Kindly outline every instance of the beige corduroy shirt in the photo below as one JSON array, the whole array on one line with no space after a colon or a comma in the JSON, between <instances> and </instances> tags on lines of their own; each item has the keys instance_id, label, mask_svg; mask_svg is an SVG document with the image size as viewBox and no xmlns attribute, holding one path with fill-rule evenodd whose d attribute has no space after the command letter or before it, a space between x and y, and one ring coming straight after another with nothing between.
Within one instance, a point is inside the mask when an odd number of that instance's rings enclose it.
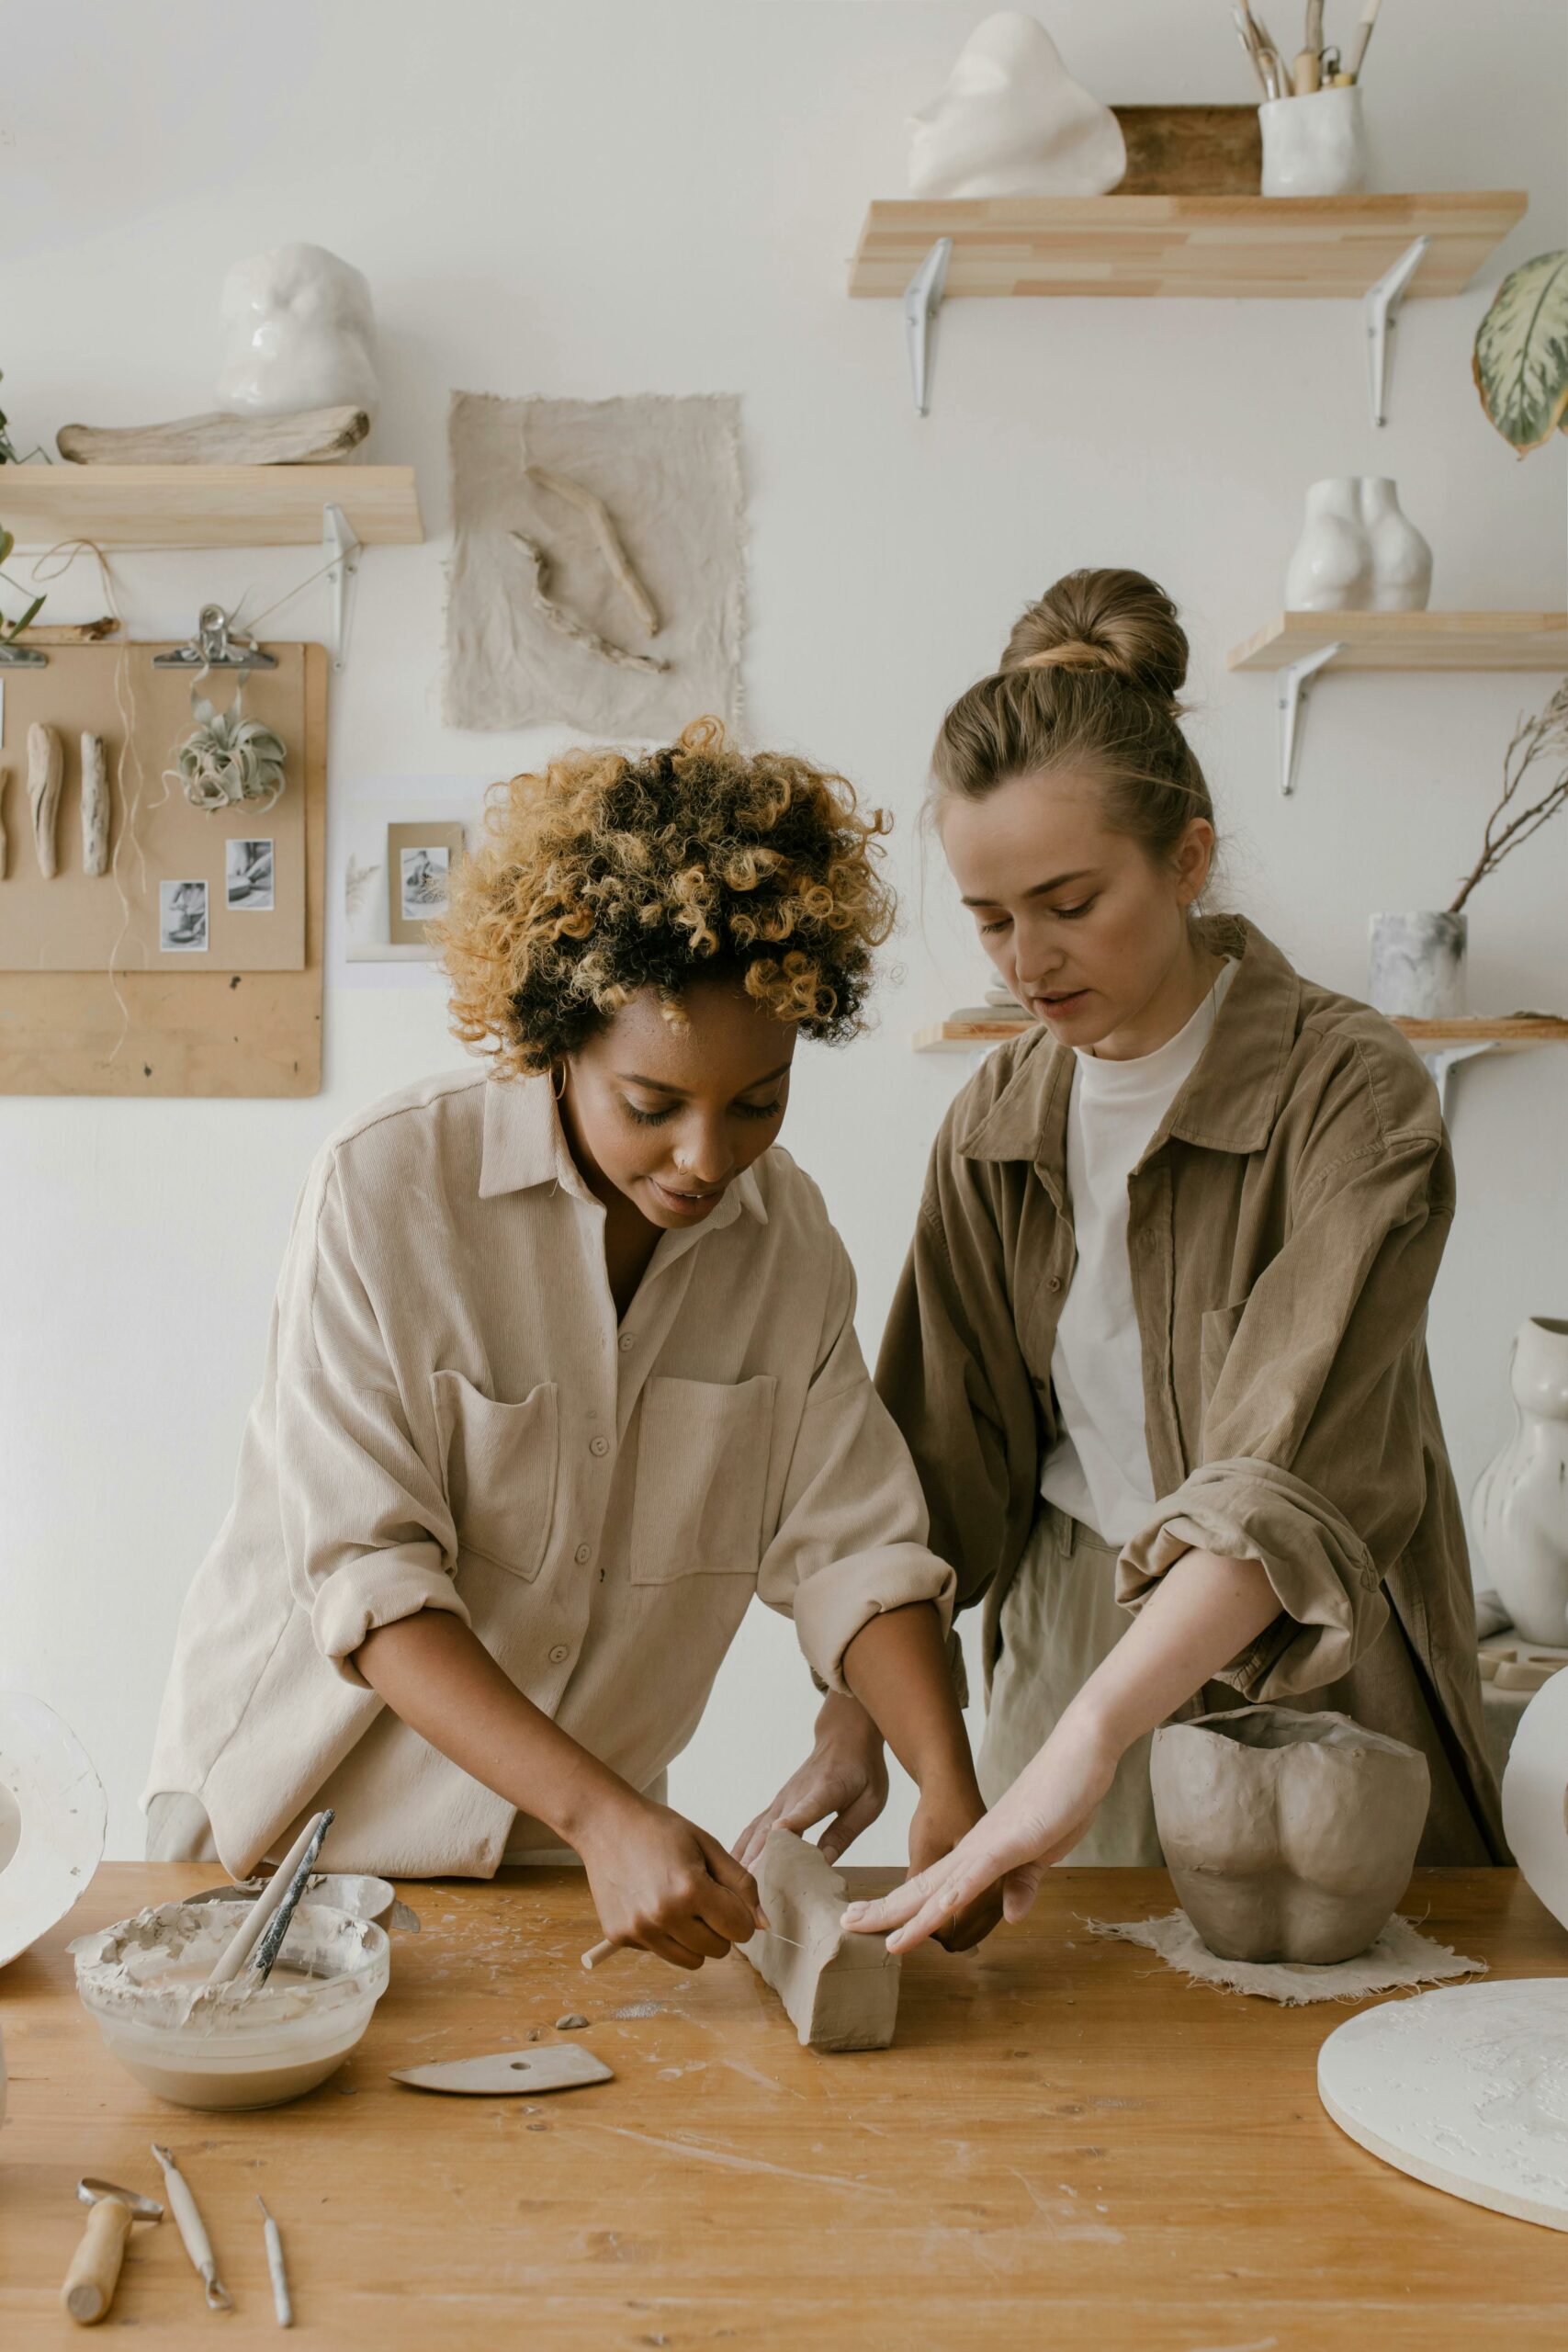
<instances>
[{"instance_id":1,"label":"beige corduroy shirt","mask_svg":"<svg viewBox=\"0 0 1568 2352\"><path fill-rule=\"evenodd\" d=\"M570 1159L547 1080L496 1081L480 1071L431 1080L375 1106L321 1151L298 1208L275 1308L264 1383L243 1437L233 1505L186 1598L146 1792L185 1792L206 1807L223 1863L242 1875L311 1806L334 1805L333 1866L398 1874L491 1874L506 1849L556 1842L415 1735L363 1683L351 1660L370 1630L430 1607L460 1615L529 1699L636 1787L647 1789L694 1733L718 1666L753 1594L792 1619L811 1668L840 1689L843 1650L875 1612L930 1599L951 1619L953 1573L926 1545L926 1513L908 1453L872 1385L853 1332L853 1273L815 1185L776 1145L738 1180L701 1227L664 1234L621 1325L605 1275L604 1214Z\"/></svg>"},{"instance_id":2,"label":"beige corduroy shirt","mask_svg":"<svg viewBox=\"0 0 1568 2352\"><path fill-rule=\"evenodd\" d=\"M1219 918L1205 927L1213 950L1240 960L1208 1044L1129 1178L1128 1250L1142 1354L1146 1445L1156 1500L1119 1558L1117 1598L1134 1611L1189 1548L1260 1561L1279 1596L1279 1618L1199 1702L1213 1708L1264 1701L1338 1712L1422 1749L1432 1771L1432 1798L1420 1861L1468 1865L1506 1859L1499 1804L1482 1732L1473 1598L1462 1525L1425 1349L1428 1302L1454 1211L1453 1165L1432 1083L1407 1043L1374 1011L1307 980L1248 922ZM1051 1373L1058 1320L1076 1267L1066 1133L1074 1057L1042 1028L997 1051L954 1102L934 1147L918 1227L878 1359L878 1385L919 1463L935 1544L957 1568L962 1606L983 1600L987 1678L996 1661L1002 1603L1039 1512L1040 1465L1059 1435Z\"/></svg>"}]
</instances>

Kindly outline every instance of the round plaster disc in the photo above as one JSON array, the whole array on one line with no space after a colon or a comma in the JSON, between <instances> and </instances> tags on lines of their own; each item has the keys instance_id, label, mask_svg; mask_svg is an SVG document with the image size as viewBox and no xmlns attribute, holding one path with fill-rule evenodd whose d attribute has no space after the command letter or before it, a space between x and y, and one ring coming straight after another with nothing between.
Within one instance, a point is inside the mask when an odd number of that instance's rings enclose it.
<instances>
[{"instance_id":1,"label":"round plaster disc","mask_svg":"<svg viewBox=\"0 0 1568 2352\"><path fill-rule=\"evenodd\" d=\"M1517 1980L1446 1988L1365 2011L1337 2030L1319 2050L1318 2088L1323 2106L1338 2126L1371 2153L1423 2182L1475 2204L1557 2230L1568 2232L1568 1978Z\"/></svg>"},{"instance_id":2,"label":"round plaster disc","mask_svg":"<svg viewBox=\"0 0 1568 2352\"><path fill-rule=\"evenodd\" d=\"M0 1692L0 1967L19 1954L65 1915L87 1887L102 1856L106 1822L105 1792L91 1762L67 1725L44 1702L21 1692Z\"/></svg>"},{"instance_id":3,"label":"round plaster disc","mask_svg":"<svg viewBox=\"0 0 1568 2352\"><path fill-rule=\"evenodd\" d=\"M1560 1923L1568 1928L1568 1671L1555 1674L1535 1695L1518 1722L1502 1783L1504 1830L1526 1882Z\"/></svg>"}]
</instances>

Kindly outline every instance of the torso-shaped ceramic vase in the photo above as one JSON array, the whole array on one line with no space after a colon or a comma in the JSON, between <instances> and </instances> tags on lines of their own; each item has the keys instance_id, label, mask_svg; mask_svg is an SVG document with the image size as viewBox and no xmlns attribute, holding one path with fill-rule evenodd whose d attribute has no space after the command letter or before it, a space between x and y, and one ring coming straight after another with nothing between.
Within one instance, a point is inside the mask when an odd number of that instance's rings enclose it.
<instances>
[{"instance_id":1,"label":"torso-shaped ceramic vase","mask_svg":"<svg viewBox=\"0 0 1568 2352\"><path fill-rule=\"evenodd\" d=\"M1179 1899L1202 1939L1219 1957L1249 1962L1333 1962L1363 1951L1382 1931L1408 1883L1430 1802L1428 1766L1420 1752L1338 1714L1257 1704L1163 1727L1153 1739L1151 1779L1158 1833Z\"/></svg>"},{"instance_id":2,"label":"torso-shaped ceramic vase","mask_svg":"<svg viewBox=\"0 0 1568 2352\"><path fill-rule=\"evenodd\" d=\"M1472 1501L1472 1521L1486 1569L1517 1630L1528 1641L1558 1647L1568 1644L1568 1321L1532 1317L1517 1333L1510 1360L1510 1389L1516 1411L1516 1430L1476 1484Z\"/></svg>"},{"instance_id":3,"label":"torso-shaped ceramic vase","mask_svg":"<svg viewBox=\"0 0 1568 2352\"><path fill-rule=\"evenodd\" d=\"M1425 610L1430 594L1434 559L1430 546L1400 508L1395 482L1390 478L1363 478L1360 482L1361 520L1370 543L1372 572L1371 609L1387 611Z\"/></svg>"},{"instance_id":4,"label":"torso-shaped ceramic vase","mask_svg":"<svg viewBox=\"0 0 1568 2352\"><path fill-rule=\"evenodd\" d=\"M1327 477L1308 488L1304 526L1286 572L1286 607L1299 611L1424 609L1429 598L1433 564L1431 548L1399 507L1396 484L1391 478Z\"/></svg>"}]
</instances>

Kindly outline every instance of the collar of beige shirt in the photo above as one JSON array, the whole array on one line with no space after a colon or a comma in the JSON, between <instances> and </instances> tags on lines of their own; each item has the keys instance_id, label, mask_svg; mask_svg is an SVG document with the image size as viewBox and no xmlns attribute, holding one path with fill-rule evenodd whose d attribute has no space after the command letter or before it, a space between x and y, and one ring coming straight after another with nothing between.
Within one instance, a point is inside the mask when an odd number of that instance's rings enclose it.
<instances>
[{"instance_id":1,"label":"collar of beige shirt","mask_svg":"<svg viewBox=\"0 0 1568 2352\"><path fill-rule=\"evenodd\" d=\"M486 1085L479 1198L486 1199L552 1183L592 1208L601 1206L583 1179L572 1156L560 1122L553 1089L548 1083L492 1080ZM744 1210L761 1225L768 1223L768 1213L755 1168L748 1168L730 1184L724 1198L699 1229L710 1233L727 1226Z\"/></svg>"},{"instance_id":2,"label":"collar of beige shirt","mask_svg":"<svg viewBox=\"0 0 1568 2352\"><path fill-rule=\"evenodd\" d=\"M1201 928L1213 952L1236 958L1239 967L1220 1008L1210 1041L1144 1154L1145 1160L1172 1136L1200 1147L1245 1155L1263 1148L1278 1116L1289 1057L1296 1030L1302 983L1286 958L1256 927L1240 917L1208 918ZM1073 1053L1043 1035L989 1111L961 1142L961 1154L975 1160L1032 1161L1059 1209L1065 1189L1066 1121Z\"/></svg>"}]
</instances>

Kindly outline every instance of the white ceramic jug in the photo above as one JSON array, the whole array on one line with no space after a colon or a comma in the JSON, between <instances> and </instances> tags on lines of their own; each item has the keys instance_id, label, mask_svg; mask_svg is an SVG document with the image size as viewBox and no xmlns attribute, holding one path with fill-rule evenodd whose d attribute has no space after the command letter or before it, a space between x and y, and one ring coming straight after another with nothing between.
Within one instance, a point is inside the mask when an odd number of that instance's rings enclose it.
<instances>
[{"instance_id":1,"label":"white ceramic jug","mask_svg":"<svg viewBox=\"0 0 1568 2352\"><path fill-rule=\"evenodd\" d=\"M1510 1358L1510 1388L1517 1419L1514 1432L1477 1482L1472 1499L1472 1522L1488 1575L1520 1634L1529 1642L1561 1647L1568 1645L1568 1321L1533 1317L1520 1328Z\"/></svg>"}]
</instances>

